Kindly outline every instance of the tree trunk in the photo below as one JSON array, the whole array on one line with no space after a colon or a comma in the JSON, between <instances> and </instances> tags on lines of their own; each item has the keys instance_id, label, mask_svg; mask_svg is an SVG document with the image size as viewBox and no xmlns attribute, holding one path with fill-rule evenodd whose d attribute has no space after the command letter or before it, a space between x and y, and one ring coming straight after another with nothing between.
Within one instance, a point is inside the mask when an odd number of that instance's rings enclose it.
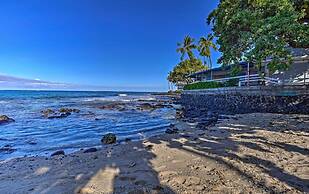
<instances>
[{"instance_id":1,"label":"tree trunk","mask_svg":"<svg viewBox=\"0 0 309 194\"><path fill-rule=\"evenodd\" d=\"M209 57L210 69L211 76L210 74L211 77L211 81L213 79L212 70L212 62L211 57Z\"/></svg>"}]
</instances>

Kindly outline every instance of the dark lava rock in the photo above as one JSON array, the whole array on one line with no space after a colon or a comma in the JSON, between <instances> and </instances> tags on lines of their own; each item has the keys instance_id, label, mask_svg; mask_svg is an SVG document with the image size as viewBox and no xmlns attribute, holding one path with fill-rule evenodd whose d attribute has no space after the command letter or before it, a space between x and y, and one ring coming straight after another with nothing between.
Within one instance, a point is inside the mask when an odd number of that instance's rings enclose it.
<instances>
[{"instance_id":1,"label":"dark lava rock","mask_svg":"<svg viewBox=\"0 0 309 194\"><path fill-rule=\"evenodd\" d=\"M36 145L38 143L33 140L27 140L26 143L32 145Z\"/></svg>"},{"instance_id":2,"label":"dark lava rock","mask_svg":"<svg viewBox=\"0 0 309 194\"><path fill-rule=\"evenodd\" d=\"M110 133L103 135L103 136L101 140L102 143L107 144L112 144L116 143L116 135L112 133Z\"/></svg>"},{"instance_id":3,"label":"dark lava rock","mask_svg":"<svg viewBox=\"0 0 309 194\"><path fill-rule=\"evenodd\" d=\"M127 110L126 107L127 106L123 103L121 103L115 102L117 103L112 103L104 105L99 107L101 109L108 110L112 110L123 111Z\"/></svg>"},{"instance_id":4,"label":"dark lava rock","mask_svg":"<svg viewBox=\"0 0 309 194\"><path fill-rule=\"evenodd\" d=\"M55 113L55 111L51 109L47 109L40 112L42 113L44 117L48 117L50 115Z\"/></svg>"},{"instance_id":5,"label":"dark lava rock","mask_svg":"<svg viewBox=\"0 0 309 194\"><path fill-rule=\"evenodd\" d=\"M148 103L143 103L139 105L138 104L138 109L141 110L153 110L155 108L152 104Z\"/></svg>"},{"instance_id":6,"label":"dark lava rock","mask_svg":"<svg viewBox=\"0 0 309 194\"><path fill-rule=\"evenodd\" d=\"M78 109L71 108L73 109L69 108L63 108L59 109L59 112L62 113L74 113L72 112L76 113L79 113L81 111Z\"/></svg>"},{"instance_id":7,"label":"dark lava rock","mask_svg":"<svg viewBox=\"0 0 309 194\"><path fill-rule=\"evenodd\" d=\"M131 138L124 138L126 139L123 141L128 142L132 141Z\"/></svg>"},{"instance_id":8,"label":"dark lava rock","mask_svg":"<svg viewBox=\"0 0 309 194\"><path fill-rule=\"evenodd\" d=\"M169 134L173 134L178 133L178 129L176 128L174 124L171 124L168 129L166 129L165 133Z\"/></svg>"},{"instance_id":9,"label":"dark lava rock","mask_svg":"<svg viewBox=\"0 0 309 194\"><path fill-rule=\"evenodd\" d=\"M86 149L83 153L90 153L97 152L99 150L96 148L88 148L90 149Z\"/></svg>"},{"instance_id":10,"label":"dark lava rock","mask_svg":"<svg viewBox=\"0 0 309 194\"><path fill-rule=\"evenodd\" d=\"M65 152L62 150L58 150L60 151L57 151L51 154L51 157L59 155L65 155Z\"/></svg>"},{"instance_id":11,"label":"dark lava rock","mask_svg":"<svg viewBox=\"0 0 309 194\"><path fill-rule=\"evenodd\" d=\"M5 115L1 115L0 118L0 124L7 124L13 122L15 122L15 120L11 118L9 118L9 117Z\"/></svg>"},{"instance_id":12,"label":"dark lava rock","mask_svg":"<svg viewBox=\"0 0 309 194\"><path fill-rule=\"evenodd\" d=\"M65 118L71 115L71 113L69 112L65 112L67 113L54 114L47 117L49 119L54 119Z\"/></svg>"},{"instance_id":13,"label":"dark lava rock","mask_svg":"<svg viewBox=\"0 0 309 194\"><path fill-rule=\"evenodd\" d=\"M65 118L69 116L73 113L78 113L81 111L77 109L66 108L62 108L60 109L58 110L60 111L55 111L51 109L47 109L42 111L41 112L43 116L44 117L50 119L54 119Z\"/></svg>"},{"instance_id":14,"label":"dark lava rock","mask_svg":"<svg viewBox=\"0 0 309 194\"><path fill-rule=\"evenodd\" d=\"M9 154L10 154L16 151L16 149L15 149L10 145L6 145L0 148L0 153Z\"/></svg>"}]
</instances>

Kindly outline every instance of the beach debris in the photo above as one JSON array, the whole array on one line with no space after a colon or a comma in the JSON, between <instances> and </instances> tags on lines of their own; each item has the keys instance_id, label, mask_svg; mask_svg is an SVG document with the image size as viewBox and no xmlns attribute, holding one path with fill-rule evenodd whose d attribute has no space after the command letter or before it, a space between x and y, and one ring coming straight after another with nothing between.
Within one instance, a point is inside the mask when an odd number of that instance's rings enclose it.
<instances>
[{"instance_id":1,"label":"beach debris","mask_svg":"<svg viewBox=\"0 0 309 194\"><path fill-rule=\"evenodd\" d=\"M108 133L104 135L103 136L101 140L102 143L107 144L112 144L116 143L116 135L112 133Z\"/></svg>"},{"instance_id":2,"label":"beach debris","mask_svg":"<svg viewBox=\"0 0 309 194\"><path fill-rule=\"evenodd\" d=\"M60 151L57 151L51 154L51 157L59 155L65 155L65 152L62 150L58 150Z\"/></svg>"},{"instance_id":3,"label":"beach debris","mask_svg":"<svg viewBox=\"0 0 309 194\"><path fill-rule=\"evenodd\" d=\"M0 148L0 153L9 154L10 154L16 151L16 149L15 149L10 145L6 145Z\"/></svg>"},{"instance_id":4,"label":"beach debris","mask_svg":"<svg viewBox=\"0 0 309 194\"><path fill-rule=\"evenodd\" d=\"M178 133L178 128L173 124L172 124L166 129L165 133L169 134L173 134Z\"/></svg>"},{"instance_id":5,"label":"beach debris","mask_svg":"<svg viewBox=\"0 0 309 194\"><path fill-rule=\"evenodd\" d=\"M0 125L3 124L7 124L13 122L15 122L15 120L5 115L1 115L0 118Z\"/></svg>"},{"instance_id":6,"label":"beach debris","mask_svg":"<svg viewBox=\"0 0 309 194\"><path fill-rule=\"evenodd\" d=\"M91 153L96 152L99 150L96 148L90 148L86 149L83 153Z\"/></svg>"}]
</instances>

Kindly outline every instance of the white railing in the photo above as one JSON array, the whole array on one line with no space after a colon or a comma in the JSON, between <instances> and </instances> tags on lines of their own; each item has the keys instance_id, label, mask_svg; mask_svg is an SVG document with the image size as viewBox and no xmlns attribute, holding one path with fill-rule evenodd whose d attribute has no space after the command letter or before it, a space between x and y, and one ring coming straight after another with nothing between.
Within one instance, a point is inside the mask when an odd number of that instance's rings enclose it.
<instances>
[{"instance_id":1,"label":"white railing","mask_svg":"<svg viewBox=\"0 0 309 194\"><path fill-rule=\"evenodd\" d=\"M280 80L278 79L267 77L262 78L259 74L252 74L248 76L248 75L239 76L223 78L220 79L206 80L200 82L226 82L230 80L238 80L238 86L259 85L262 83L266 85L278 85L280 84Z\"/></svg>"}]
</instances>

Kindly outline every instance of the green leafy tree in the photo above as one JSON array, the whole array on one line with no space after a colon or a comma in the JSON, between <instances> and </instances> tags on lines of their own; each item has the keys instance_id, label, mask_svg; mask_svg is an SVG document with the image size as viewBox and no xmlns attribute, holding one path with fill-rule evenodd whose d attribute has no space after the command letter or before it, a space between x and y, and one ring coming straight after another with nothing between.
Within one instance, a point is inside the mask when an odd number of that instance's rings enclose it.
<instances>
[{"instance_id":1,"label":"green leafy tree","mask_svg":"<svg viewBox=\"0 0 309 194\"><path fill-rule=\"evenodd\" d=\"M221 0L218 6L208 17L208 24L212 24L214 35L218 38L217 42L220 47L219 50L223 54L219 61L225 65L236 63L242 60L246 60L255 63L260 69L263 61L270 58L269 68L273 71L286 69L292 61L290 47L297 48L309 48L309 42L308 7L308 0Z\"/></svg>"},{"instance_id":2,"label":"green leafy tree","mask_svg":"<svg viewBox=\"0 0 309 194\"><path fill-rule=\"evenodd\" d=\"M206 37L201 37L199 41L198 47L199 53L203 58L204 56L204 63L206 66L206 62L205 58L208 58L209 64L209 68L212 69L211 51L211 48L215 50L217 50L217 48L213 41L213 37L214 38L212 35L208 35L206 39ZM212 74L211 77L212 79Z\"/></svg>"},{"instance_id":3,"label":"green leafy tree","mask_svg":"<svg viewBox=\"0 0 309 194\"><path fill-rule=\"evenodd\" d=\"M183 43L177 43L177 45L178 47L176 51L181 54L181 61L183 61L185 56L185 55L189 55L188 56L190 60L196 59L195 58L193 51L195 48L196 50L196 45L194 43L194 39L187 35L186 37L185 35L185 39L184 37Z\"/></svg>"},{"instance_id":4,"label":"green leafy tree","mask_svg":"<svg viewBox=\"0 0 309 194\"><path fill-rule=\"evenodd\" d=\"M175 84L187 84L192 82L192 79L188 77L189 75L198 71L206 70L208 68L204 66L201 60L197 59L189 59L182 61L174 67L174 68L169 74L167 80Z\"/></svg>"}]
</instances>

